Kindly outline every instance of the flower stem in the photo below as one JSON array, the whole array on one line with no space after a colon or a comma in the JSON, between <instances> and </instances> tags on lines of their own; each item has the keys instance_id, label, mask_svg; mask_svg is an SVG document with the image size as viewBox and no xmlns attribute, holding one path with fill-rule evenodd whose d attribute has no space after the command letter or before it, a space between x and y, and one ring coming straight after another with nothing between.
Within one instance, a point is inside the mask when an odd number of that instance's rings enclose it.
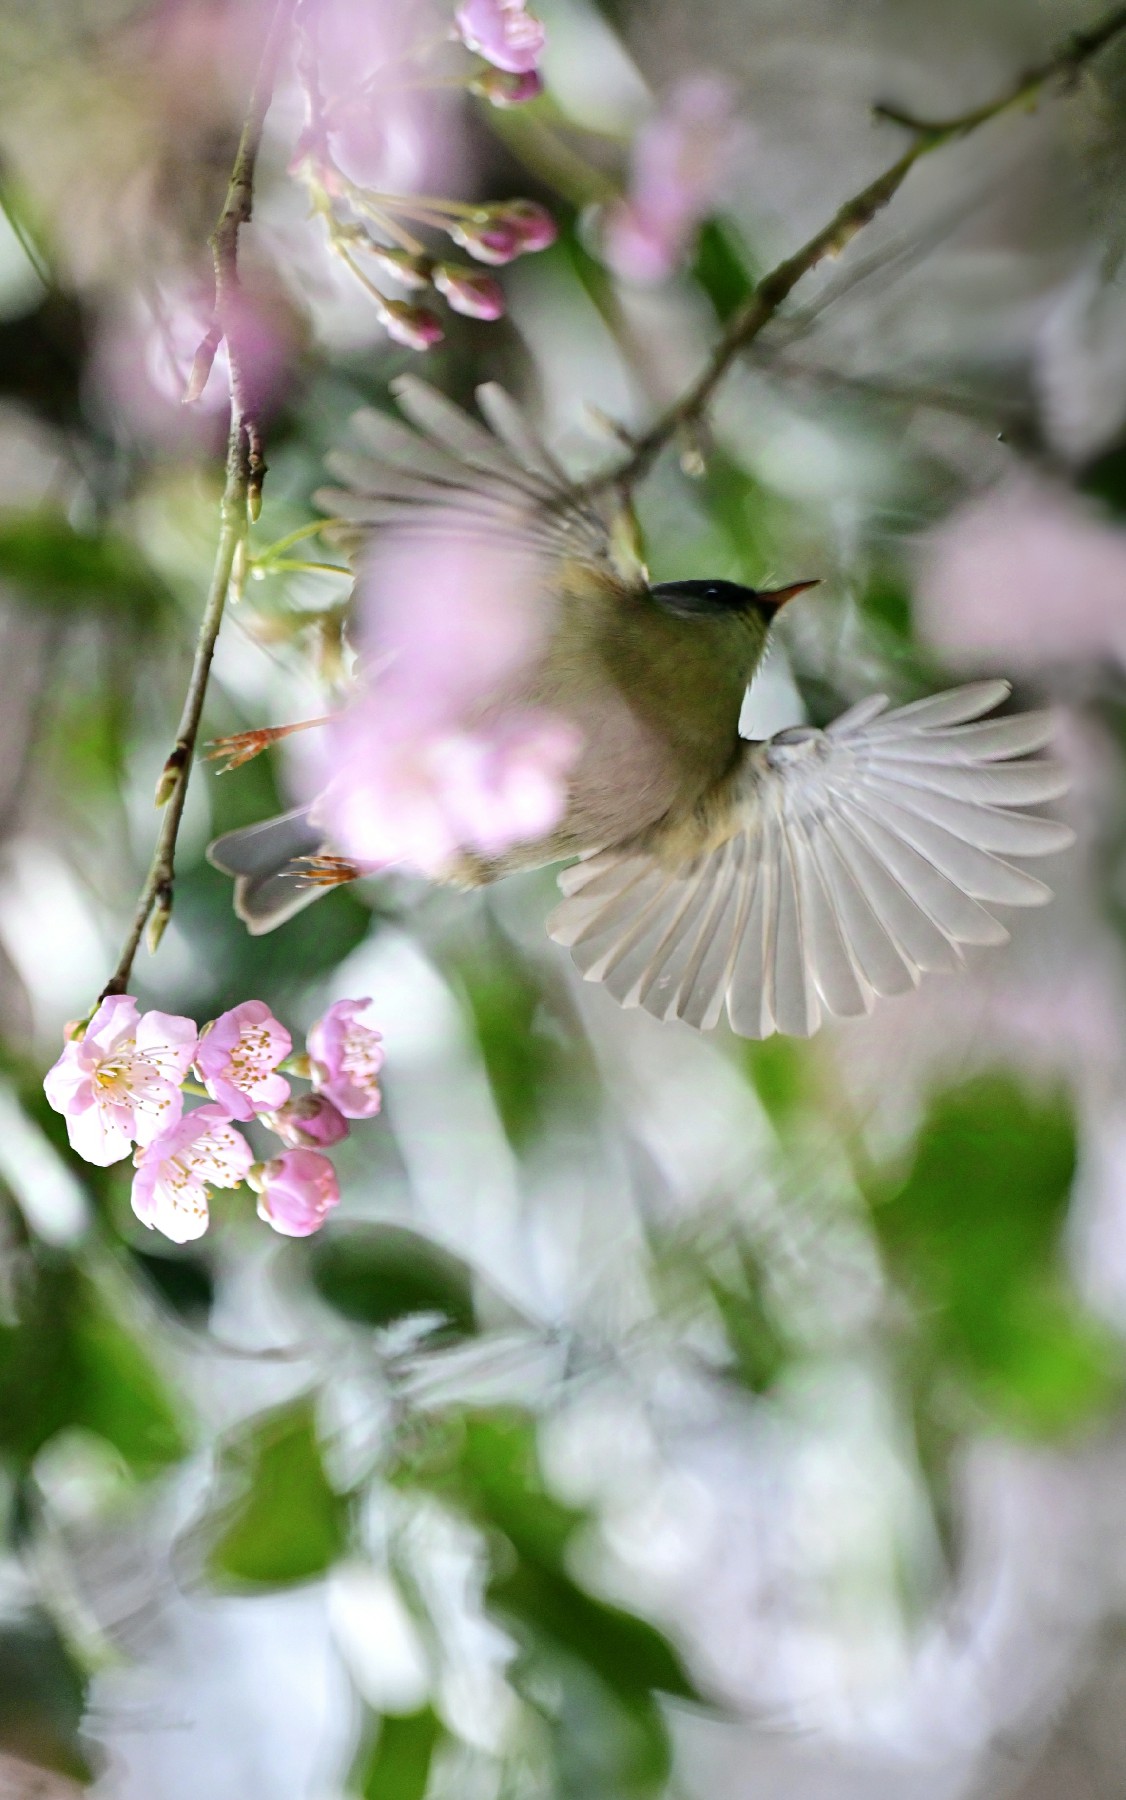
<instances>
[{"instance_id":1,"label":"flower stem","mask_svg":"<svg viewBox=\"0 0 1126 1800\"><path fill-rule=\"evenodd\" d=\"M245 539L249 515L254 513L265 470L260 431L246 387L231 307L238 288L237 253L239 231L251 216L254 172L263 129L296 0L278 0L264 44L223 207L211 238L215 267L215 320L197 355L192 384L223 336L227 338L230 369L231 414L224 489L220 509L220 534L177 735L158 782L157 803L165 808L156 847L119 960L99 999L127 991L135 956L151 919L160 932L171 911L176 846L211 667L236 557Z\"/></svg>"}]
</instances>

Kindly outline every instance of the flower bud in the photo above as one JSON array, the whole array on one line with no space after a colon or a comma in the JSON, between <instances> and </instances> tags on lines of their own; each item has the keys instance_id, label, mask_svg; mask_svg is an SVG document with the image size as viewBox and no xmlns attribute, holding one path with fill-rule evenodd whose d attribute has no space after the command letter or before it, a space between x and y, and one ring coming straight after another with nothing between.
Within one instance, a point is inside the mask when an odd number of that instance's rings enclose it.
<instances>
[{"instance_id":1,"label":"flower bud","mask_svg":"<svg viewBox=\"0 0 1126 1800\"><path fill-rule=\"evenodd\" d=\"M298 1238L310 1235L321 1227L329 1211L339 1203L340 1196L336 1173L327 1158L312 1150L299 1148L267 1162L260 1171L261 1187L257 1207L258 1215L282 1235Z\"/></svg>"},{"instance_id":2,"label":"flower bud","mask_svg":"<svg viewBox=\"0 0 1126 1800\"><path fill-rule=\"evenodd\" d=\"M494 320L504 315L506 305L503 290L494 278L471 269L449 264L439 264L434 267L433 284L446 299L452 310L467 316L484 320Z\"/></svg>"},{"instance_id":3,"label":"flower bud","mask_svg":"<svg viewBox=\"0 0 1126 1800\"><path fill-rule=\"evenodd\" d=\"M431 285L433 265L430 258L393 247L382 245L368 238L364 244L365 251L385 274L412 291L423 291Z\"/></svg>"},{"instance_id":4,"label":"flower bud","mask_svg":"<svg viewBox=\"0 0 1126 1800\"><path fill-rule=\"evenodd\" d=\"M348 1122L328 1097L318 1093L308 1093L291 1099L275 1111L263 1116L262 1122L288 1145L294 1148L324 1149L344 1139L349 1133Z\"/></svg>"},{"instance_id":5,"label":"flower bud","mask_svg":"<svg viewBox=\"0 0 1126 1800\"><path fill-rule=\"evenodd\" d=\"M520 73L505 71L491 67L482 71L471 84L471 91L494 106L503 109L510 109L538 98L544 90L543 79L535 69Z\"/></svg>"},{"instance_id":6,"label":"flower bud","mask_svg":"<svg viewBox=\"0 0 1126 1800\"><path fill-rule=\"evenodd\" d=\"M425 351L442 340L444 333L437 316L426 308L395 300L386 300L381 321L392 339L414 350Z\"/></svg>"},{"instance_id":7,"label":"flower bud","mask_svg":"<svg viewBox=\"0 0 1126 1800\"><path fill-rule=\"evenodd\" d=\"M469 218L460 220L450 226L450 235L454 242L479 261L493 265L504 265L521 254L522 247L520 235L516 227L497 211L482 210Z\"/></svg>"},{"instance_id":8,"label":"flower bud","mask_svg":"<svg viewBox=\"0 0 1126 1800\"><path fill-rule=\"evenodd\" d=\"M535 252L546 248L556 241L558 229L555 219L543 206L531 201L518 199L507 204L504 215L514 226L519 236L521 253Z\"/></svg>"}]
</instances>

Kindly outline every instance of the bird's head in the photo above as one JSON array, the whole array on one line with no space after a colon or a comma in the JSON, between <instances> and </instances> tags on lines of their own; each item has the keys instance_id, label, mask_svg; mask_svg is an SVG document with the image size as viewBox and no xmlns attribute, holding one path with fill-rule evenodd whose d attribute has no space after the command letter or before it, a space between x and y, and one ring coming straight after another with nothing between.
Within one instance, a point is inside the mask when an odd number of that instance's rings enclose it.
<instances>
[{"instance_id":1,"label":"bird's head","mask_svg":"<svg viewBox=\"0 0 1126 1800\"><path fill-rule=\"evenodd\" d=\"M775 590L758 590L724 579L692 579L657 584L650 589L651 596L663 610L683 618L702 618L754 613L768 626L782 607L798 594L817 584L817 580L803 580Z\"/></svg>"}]
</instances>

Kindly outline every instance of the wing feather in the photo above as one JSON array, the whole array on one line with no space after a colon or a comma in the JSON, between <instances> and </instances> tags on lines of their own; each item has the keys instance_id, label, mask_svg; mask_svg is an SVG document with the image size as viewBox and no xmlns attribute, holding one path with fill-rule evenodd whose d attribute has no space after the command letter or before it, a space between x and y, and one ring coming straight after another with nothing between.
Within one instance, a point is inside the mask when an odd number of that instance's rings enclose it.
<instances>
[{"instance_id":1,"label":"wing feather","mask_svg":"<svg viewBox=\"0 0 1126 1800\"><path fill-rule=\"evenodd\" d=\"M368 408L356 415L352 427L356 450L334 452L327 460L330 471L344 487L323 489L316 499L332 515L360 527L402 527L507 536L534 544L537 550L622 574L616 564L609 518L595 501L584 498L505 392L492 383L478 391L484 425L418 377L403 375L392 385L403 419Z\"/></svg>"},{"instance_id":2,"label":"wing feather","mask_svg":"<svg viewBox=\"0 0 1126 1800\"><path fill-rule=\"evenodd\" d=\"M1064 791L1064 772L1053 761L1020 761L1049 741L1047 714L981 720L1009 694L1007 682L978 682L889 712L883 696L859 703L822 732L800 727L745 747L729 839L676 870L665 867L638 842L608 849L567 871L560 882L566 898L548 922L552 936L569 944L587 979L603 979L621 1002L704 1029L717 1023L725 1003L733 1029L745 1036L812 1034L825 1015L854 1016L869 1012L877 997L906 991L927 973L958 969L966 946L1003 944L1009 935L990 907L1040 905L1050 890L1010 860L1061 851L1072 839L1066 825L1022 811Z\"/></svg>"}]
</instances>

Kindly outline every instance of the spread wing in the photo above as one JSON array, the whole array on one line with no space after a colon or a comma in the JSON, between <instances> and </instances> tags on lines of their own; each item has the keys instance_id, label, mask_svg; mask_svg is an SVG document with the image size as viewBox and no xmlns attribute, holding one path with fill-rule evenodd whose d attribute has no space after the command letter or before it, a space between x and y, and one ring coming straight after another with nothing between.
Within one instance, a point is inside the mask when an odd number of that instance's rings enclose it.
<instances>
[{"instance_id":1,"label":"spread wing","mask_svg":"<svg viewBox=\"0 0 1126 1800\"><path fill-rule=\"evenodd\" d=\"M569 947L585 979L603 982L621 1003L704 1029L716 1025L725 1005L734 1031L749 1037L812 1034L826 1015L866 1015L878 996L909 990L927 972L959 967L964 945L1004 943L1009 935L989 907L1037 905L1050 899L1050 890L1007 859L1059 852L1073 840L1067 825L1022 810L1062 795L1068 785L1058 763L1021 760L1049 742L1046 713L983 720L1010 692L1008 683L992 680L964 687L890 711L881 695L857 705L823 731L799 727L747 746L737 790L737 829L727 841L676 870L627 845L602 851L563 872L559 884L567 897L547 922L551 937Z\"/></svg>"},{"instance_id":2,"label":"spread wing","mask_svg":"<svg viewBox=\"0 0 1126 1800\"><path fill-rule=\"evenodd\" d=\"M405 421L369 408L357 414L351 425L359 449L330 454L327 466L346 488L322 490L317 499L333 516L361 529L390 526L530 539L538 551L583 562L629 579L638 576L637 567L624 568L607 514L576 486L504 389L490 382L476 390L486 427L432 387L413 376L401 376L392 386Z\"/></svg>"}]
</instances>

